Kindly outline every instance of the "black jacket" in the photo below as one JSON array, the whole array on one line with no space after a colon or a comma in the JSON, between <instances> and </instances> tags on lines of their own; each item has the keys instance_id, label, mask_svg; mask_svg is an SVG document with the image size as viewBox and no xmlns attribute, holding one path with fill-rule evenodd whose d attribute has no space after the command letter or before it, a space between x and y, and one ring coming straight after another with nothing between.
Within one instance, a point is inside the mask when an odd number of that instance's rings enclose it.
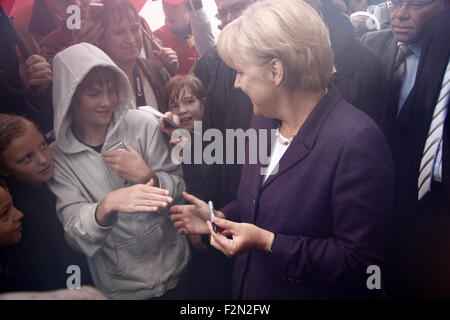
<instances>
[{"instance_id":1,"label":"black jacket","mask_svg":"<svg viewBox=\"0 0 450 320\"><path fill-rule=\"evenodd\" d=\"M333 51L336 71L333 75L331 80L337 86L342 97L349 102L367 114L379 125L384 115L386 107L384 101L386 94L386 77L383 72L382 65L378 57L372 52L364 46L354 37L354 29L348 18L341 12L335 8L331 1L324 0L321 9L324 21L328 27L330 34L330 39Z\"/></svg>"},{"instance_id":2,"label":"black jacket","mask_svg":"<svg viewBox=\"0 0 450 320\"><path fill-rule=\"evenodd\" d=\"M450 57L450 8L435 17L427 28L424 38L415 84L395 122L391 128L391 145L397 174L395 212L395 233L390 260L391 264L387 273L386 284L391 295L395 297L430 298L450 298L450 179L449 137L450 117L446 117L443 136L443 183L432 183L431 190L421 201L417 201L419 168L432 117L441 87L444 73Z\"/></svg>"},{"instance_id":3,"label":"black jacket","mask_svg":"<svg viewBox=\"0 0 450 320\"><path fill-rule=\"evenodd\" d=\"M46 186L38 187L22 183L13 178L7 178L7 184L12 196L15 207L24 214L22 221L22 238L18 243L2 249L4 274L9 281L8 287L2 290L15 291L46 291L66 288L66 281L71 274L66 273L68 265L78 265L81 270L81 285L93 285L85 255L75 251L66 243L63 228L56 215L56 198Z\"/></svg>"}]
</instances>

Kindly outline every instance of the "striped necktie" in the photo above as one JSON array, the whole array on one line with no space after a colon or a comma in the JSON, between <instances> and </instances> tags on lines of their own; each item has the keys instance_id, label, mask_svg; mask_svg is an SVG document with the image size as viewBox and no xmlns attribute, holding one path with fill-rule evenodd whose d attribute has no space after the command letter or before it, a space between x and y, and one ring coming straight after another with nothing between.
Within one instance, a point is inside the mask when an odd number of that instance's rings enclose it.
<instances>
[{"instance_id":1,"label":"striped necktie","mask_svg":"<svg viewBox=\"0 0 450 320\"><path fill-rule=\"evenodd\" d=\"M403 44L399 44L396 60L394 64L394 72L392 78L394 89L395 87L394 92L397 92L401 86L401 85L406 68L406 60L413 52L407 45L402 43Z\"/></svg>"},{"instance_id":2,"label":"striped necktie","mask_svg":"<svg viewBox=\"0 0 450 320\"><path fill-rule=\"evenodd\" d=\"M420 200L431 189L431 185L435 164L439 164L442 156L442 151L441 141L442 139L444 122L447 114L447 108L450 89L450 60L449 60L443 80L437 103L435 107L427 138L422 156L418 181L418 199Z\"/></svg>"}]
</instances>

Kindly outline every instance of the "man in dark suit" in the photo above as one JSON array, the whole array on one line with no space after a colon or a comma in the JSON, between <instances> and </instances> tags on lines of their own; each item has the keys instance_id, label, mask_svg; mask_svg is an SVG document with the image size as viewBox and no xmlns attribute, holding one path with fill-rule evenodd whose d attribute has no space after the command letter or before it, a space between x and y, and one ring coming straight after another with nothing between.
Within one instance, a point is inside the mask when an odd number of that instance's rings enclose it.
<instances>
[{"instance_id":1,"label":"man in dark suit","mask_svg":"<svg viewBox=\"0 0 450 320\"><path fill-rule=\"evenodd\" d=\"M414 84L417 69L424 38L424 33L428 24L437 15L450 5L450 0L428 0L410 1L395 0L389 1L390 13L391 29L368 33L363 36L361 40L365 45L373 50L381 60L385 73L389 80L389 86L388 111L383 119L382 126L386 129L391 130L388 127L393 125L392 121L400 111L408 96Z\"/></svg>"},{"instance_id":2,"label":"man in dark suit","mask_svg":"<svg viewBox=\"0 0 450 320\"><path fill-rule=\"evenodd\" d=\"M412 77L412 88L406 92L406 97L390 100L390 112L385 122L385 128L391 146L397 175L395 202L395 215L394 234L388 268L385 273L386 284L389 295L394 298L450 298L450 197L448 143L449 117L446 117L449 85L448 80L448 65L450 53L450 12L448 0L425 1L421 8L399 2L391 8L391 16L392 32L381 32L367 36L366 43L379 50L387 71L392 75L396 72L394 68L397 43L402 42L421 48ZM406 64L406 70L414 63ZM393 89L390 94L395 94Z\"/></svg>"}]
</instances>

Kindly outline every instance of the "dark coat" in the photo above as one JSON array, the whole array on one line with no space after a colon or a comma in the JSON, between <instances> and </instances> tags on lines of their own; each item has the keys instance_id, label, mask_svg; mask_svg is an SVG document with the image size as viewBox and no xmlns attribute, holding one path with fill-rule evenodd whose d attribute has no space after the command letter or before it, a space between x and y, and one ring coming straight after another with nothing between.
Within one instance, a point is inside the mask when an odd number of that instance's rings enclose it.
<instances>
[{"instance_id":1,"label":"dark coat","mask_svg":"<svg viewBox=\"0 0 450 320\"><path fill-rule=\"evenodd\" d=\"M9 86L20 90L25 89L19 75L19 65L16 53L16 45L11 34L6 31L3 19L0 22L0 39L2 39L2 44L0 47L0 77L2 78L0 82L0 113L11 113L24 116L33 120L42 130L45 134L53 129L53 115L51 87L47 90L38 96L17 94L10 90Z\"/></svg>"},{"instance_id":2,"label":"dark coat","mask_svg":"<svg viewBox=\"0 0 450 320\"><path fill-rule=\"evenodd\" d=\"M203 119L203 130L214 128L218 129L225 135L226 129L238 129L247 130L250 125L250 120L253 113L253 107L251 102L247 95L240 90L234 88L234 83L236 75L236 71L227 66L220 58L215 47L199 60L194 70L195 75L203 82L207 91L207 102ZM236 198L236 191L240 181L241 165L233 164L217 164L208 167L210 177L211 181L215 181L214 186L213 199L216 206L220 207ZM222 163L226 162L225 155Z\"/></svg>"},{"instance_id":3,"label":"dark coat","mask_svg":"<svg viewBox=\"0 0 450 320\"><path fill-rule=\"evenodd\" d=\"M10 177L7 182L15 207L24 214L22 221L22 239L16 244L3 248L4 267L10 278L9 291L46 291L67 288L66 283L70 275L66 273L68 266L75 265L80 267L82 285L93 285L86 257L82 254L73 250L65 241L64 230L56 215L56 198L46 186L38 187L22 183Z\"/></svg>"},{"instance_id":4,"label":"dark coat","mask_svg":"<svg viewBox=\"0 0 450 320\"><path fill-rule=\"evenodd\" d=\"M367 33L362 36L361 42L370 49L380 58L385 75L389 80L392 76L393 72L394 63L396 59L398 48L397 41L394 37L392 30L388 29L386 30L376 31Z\"/></svg>"},{"instance_id":5,"label":"dark coat","mask_svg":"<svg viewBox=\"0 0 450 320\"><path fill-rule=\"evenodd\" d=\"M367 275L366 270L369 265L378 265L382 268L390 238L394 180L393 165L385 138L375 123L364 114L343 100L334 87L330 85L329 92L316 107L305 122L280 161L278 173L269 177L261 187L261 165L244 165L237 199L220 210L232 221L251 223L276 234L271 254L267 256L264 252L253 251L239 255L236 259L233 280L233 297L248 299L319 299L364 297L371 293L366 286ZM278 121L254 116L251 127L257 129L274 129Z\"/></svg>"},{"instance_id":6,"label":"dark coat","mask_svg":"<svg viewBox=\"0 0 450 320\"><path fill-rule=\"evenodd\" d=\"M450 179L449 137L450 117L447 116L444 124L443 145L443 183L432 183L431 191L421 201L417 201L419 168L434 109L440 92L443 77L450 55L450 8L433 19L425 34L415 84L391 130L391 144L397 176L395 210L394 239L388 272L387 284L391 296L401 298L450 298Z\"/></svg>"},{"instance_id":7,"label":"dark coat","mask_svg":"<svg viewBox=\"0 0 450 320\"><path fill-rule=\"evenodd\" d=\"M159 107L163 105L162 97L162 93L163 89L166 84L170 79L170 75L162 63L157 60L153 59L147 59L139 58L137 60L137 64L146 77L149 83L152 88ZM134 91L133 87L132 89L133 93Z\"/></svg>"},{"instance_id":8,"label":"dark coat","mask_svg":"<svg viewBox=\"0 0 450 320\"><path fill-rule=\"evenodd\" d=\"M382 71L382 65L378 57L363 45L355 38L353 26L347 17L333 6L330 0L321 1L322 5L321 11L323 15L323 19L329 30L330 34L330 39L333 51L336 71L333 75L331 80L337 87L342 97L351 104L355 106L367 114L379 125L384 116L385 108L384 100L386 95L386 78Z\"/></svg>"}]
</instances>

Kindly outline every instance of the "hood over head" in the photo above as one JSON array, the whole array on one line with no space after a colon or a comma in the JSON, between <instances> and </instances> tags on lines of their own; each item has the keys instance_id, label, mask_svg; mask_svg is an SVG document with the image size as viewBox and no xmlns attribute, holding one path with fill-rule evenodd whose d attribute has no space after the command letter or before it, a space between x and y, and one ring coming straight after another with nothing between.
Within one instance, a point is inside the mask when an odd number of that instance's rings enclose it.
<instances>
[{"instance_id":1,"label":"hood over head","mask_svg":"<svg viewBox=\"0 0 450 320\"><path fill-rule=\"evenodd\" d=\"M63 152L72 153L81 151L85 148L82 144L77 142L72 133L71 128L73 120L70 108L74 95L78 87L89 72L95 67L107 67L118 73L118 96L119 100L117 108L114 111L108 129L106 141L108 141L108 137L114 134L122 118L126 115L131 98L131 88L127 77L123 71L113 62L109 56L100 49L93 45L86 43L80 43L67 48L56 55L53 61L53 95L54 117L54 128L56 144Z\"/></svg>"}]
</instances>

